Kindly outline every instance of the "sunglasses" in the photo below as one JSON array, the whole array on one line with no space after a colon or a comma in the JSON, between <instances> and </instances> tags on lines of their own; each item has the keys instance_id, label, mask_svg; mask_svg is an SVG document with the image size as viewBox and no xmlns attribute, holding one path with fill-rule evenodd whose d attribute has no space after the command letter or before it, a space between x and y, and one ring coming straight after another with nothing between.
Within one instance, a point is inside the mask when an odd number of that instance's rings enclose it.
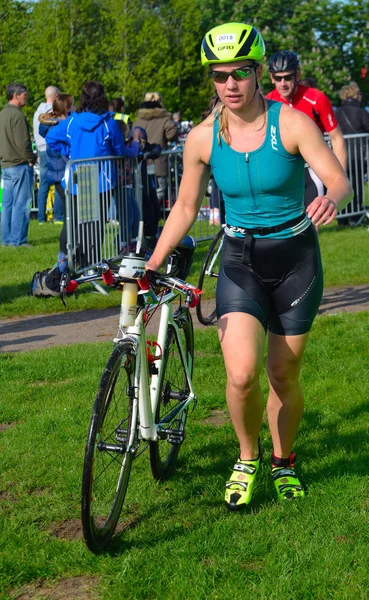
<instances>
[{"instance_id":1,"label":"sunglasses","mask_svg":"<svg viewBox=\"0 0 369 600\"><path fill-rule=\"evenodd\" d=\"M273 79L278 82L283 81L281 80L289 81L287 82L291 81L296 78L296 73L290 73L292 74L282 75L283 76L277 75L273 75Z\"/></svg>"},{"instance_id":2,"label":"sunglasses","mask_svg":"<svg viewBox=\"0 0 369 600\"><path fill-rule=\"evenodd\" d=\"M244 66L246 67L241 67L230 72L218 71L210 70L210 75L215 83L226 83L230 75L236 82L242 81L248 79L254 70L254 66Z\"/></svg>"}]
</instances>

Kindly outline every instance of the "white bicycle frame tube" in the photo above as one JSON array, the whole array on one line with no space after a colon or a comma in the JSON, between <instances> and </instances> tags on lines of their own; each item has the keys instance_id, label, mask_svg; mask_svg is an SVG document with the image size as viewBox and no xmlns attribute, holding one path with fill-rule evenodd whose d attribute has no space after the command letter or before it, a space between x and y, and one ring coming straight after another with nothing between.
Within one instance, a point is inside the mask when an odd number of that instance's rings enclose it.
<instances>
[{"instance_id":1,"label":"white bicycle frame tube","mask_svg":"<svg viewBox=\"0 0 369 600\"><path fill-rule=\"evenodd\" d=\"M149 367L146 352L146 333L143 321L144 310L141 310L136 318L135 325L126 328L123 339L127 337L133 338L137 346L136 366L134 380L135 397L134 410L138 407L140 434L141 439L156 441L158 437L157 432L158 427L155 423L155 418L159 397L163 372L163 360L159 359L155 363L159 372L151 376L150 385ZM187 400L180 410L181 413L195 398L191 377L191 371L192 365L187 364L187 357L179 333L179 327L173 319L173 313L172 300L178 295L172 292L164 295L160 303L161 311L155 356L163 355L167 340L168 324L172 325L176 331L181 355L189 387L189 395Z\"/></svg>"}]
</instances>

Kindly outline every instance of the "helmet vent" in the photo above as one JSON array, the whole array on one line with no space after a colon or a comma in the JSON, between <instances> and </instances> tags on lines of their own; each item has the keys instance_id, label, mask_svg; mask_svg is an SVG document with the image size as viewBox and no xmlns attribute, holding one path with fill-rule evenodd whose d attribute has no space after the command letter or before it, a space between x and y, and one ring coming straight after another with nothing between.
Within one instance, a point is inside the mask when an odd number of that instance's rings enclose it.
<instances>
[{"instance_id":1,"label":"helmet vent","mask_svg":"<svg viewBox=\"0 0 369 600\"><path fill-rule=\"evenodd\" d=\"M241 43L246 34L246 29L244 29L241 35L239 40L239 44Z\"/></svg>"},{"instance_id":2,"label":"helmet vent","mask_svg":"<svg viewBox=\"0 0 369 600\"><path fill-rule=\"evenodd\" d=\"M211 43L212 47L214 47L214 43L211 35L209 35L209 42Z\"/></svg>"}]
</instances>

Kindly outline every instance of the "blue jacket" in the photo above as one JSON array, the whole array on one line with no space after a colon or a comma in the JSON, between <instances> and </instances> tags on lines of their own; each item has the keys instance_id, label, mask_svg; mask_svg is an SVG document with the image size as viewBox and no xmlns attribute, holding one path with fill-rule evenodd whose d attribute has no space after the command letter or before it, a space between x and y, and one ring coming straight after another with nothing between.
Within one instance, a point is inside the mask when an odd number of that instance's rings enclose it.
<instances>
[{"instance_id":1,"label":"blue jacket","mask_svg":"<svg viewBox=\"0 0 369 600\"><path fill-rule=\"evenodd\" d=\"M58 151L51 149L48 144L46 147L47 161L47 179L50 184L60 183L64 177L66 165L68 161L68 157L61 154ZM52 122L47 123L42 121L39 125L39 133L44 139L50 128L51 127L55 127L58 123Z\"/></svg>"},{"instance_id":2,"label":"blue jacket","mask_svg":"<svg viewBox=\"0 0 369 600\"><path fill-rule=\"evenodd\" d=\"M133 142L131 147L127 147L117 122L113 119L113 113L109 112L100 115L89 112L72 113L71 116L50 129L46 136L46 141L50 148L68 156L71 160L78 159L89 159L100 157L116 155L116 156L137 157L139 150L139 142ZM99 187L102 192L115 186L114 168L112 176L108 174L109 169L103 166L100 169Z\"/></svg>"}]
</instances>

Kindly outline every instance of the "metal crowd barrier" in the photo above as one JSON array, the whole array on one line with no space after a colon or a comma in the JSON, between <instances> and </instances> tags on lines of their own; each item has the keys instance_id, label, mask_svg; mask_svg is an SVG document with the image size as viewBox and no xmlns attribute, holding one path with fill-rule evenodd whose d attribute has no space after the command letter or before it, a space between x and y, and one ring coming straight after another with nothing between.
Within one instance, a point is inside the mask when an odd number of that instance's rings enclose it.
<instances>
[{"instance_id":1,"label":"metal crowd barrier","mask_svg":"<svg viewBox=\"0 0 369 600\"><path fill-rule=\"evenodd\" d=\"M369 134L348 134L344 135L348 154L348 176L352 184L354 192L354 198L337 216L338 222L349 224L356 226L361 224L366 217L369 218L369 187L368 183L369 169Z\"/></svg>"},{"instance_id":2,"label":"metal crowd barrier","mask_svg":"<svg viewBox=\"0 0 369 600\"><path fill-rule=\"evenodd\" d=\"M142 202L141 195L141 184L137 160L112 156L100 158L72 160L68 162L65 173L66 189L66 223L68 264L73 271L77 272L104 259L116 259L129 245L132 239L137 236Z\"/></svg>"}]
</instances>

